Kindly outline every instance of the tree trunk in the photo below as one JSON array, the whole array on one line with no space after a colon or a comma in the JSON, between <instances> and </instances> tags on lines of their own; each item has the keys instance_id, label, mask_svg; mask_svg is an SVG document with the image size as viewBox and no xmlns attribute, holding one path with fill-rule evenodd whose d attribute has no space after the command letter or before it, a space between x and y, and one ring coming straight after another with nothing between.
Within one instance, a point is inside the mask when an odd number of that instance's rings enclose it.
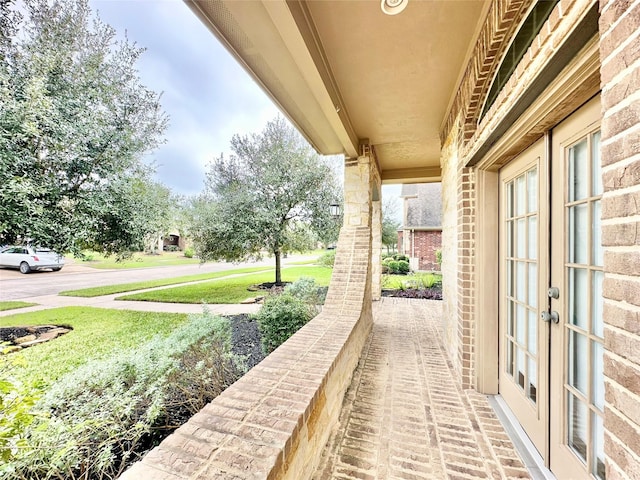
<instances>
[{"instance_id":1,"label":"tree trunk","mask_svg":"<svg viewBox=\"0 0 640 480\"><path fill-rule=\"evenodd\" d=\"M279 286L282 284L281 275L281 254L279 250L274 251L276 263L275 273L276 275L275 284Z\"/></svg>"}]
</instances>

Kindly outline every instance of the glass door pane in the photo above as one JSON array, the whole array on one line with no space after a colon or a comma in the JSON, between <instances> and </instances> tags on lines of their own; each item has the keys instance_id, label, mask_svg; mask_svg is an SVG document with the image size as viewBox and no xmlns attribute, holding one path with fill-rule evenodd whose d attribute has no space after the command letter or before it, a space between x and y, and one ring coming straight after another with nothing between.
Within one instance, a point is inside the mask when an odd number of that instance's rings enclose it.
<instances>
[{"instance_id":1,"label":"glass door pane","mask_svg":"<svg viewBox=\"0 0 640 480\"><path fill-rule=\"evenodd\" d=\"M548 419L549 369L549 326L541 321L541 310L546 308L546 295L549 272L548 242L549 220L549 205L546 199L548 172L544 159L546 142L542 139L535 143L500 170L500 262L501 266L500 285L500 361L499 392L511 411L543 458L548 459L549 423Z\"/></svg>"},{"instance_id":2,"label":"glass door pane","mask_svg":"<svg viewBox=\"0 0 640 480\"><path fill-rule=\"evenodd\" d=\"M507 182L504 189L507 208L504 220L505 243L508 247L505 259L507 276L506 295L506 311L510 312L509 327L505 333L504 343L507 353L506 357L509 364L504 369L527 400L535 404L538 400L537 395L538 375L538 350L537 346L538 326L537 296L539 288L537 255L538 243L538 166L536 165Z\"/></svg>"},{"instance_id":3,"label":"glass door pane","mask_svg":"<svg viewBox=\"0 0 640 480\"><path fill-rule=\"evenodd\" d=\"M601 235L601 199L603 191L600 151L600 134L601 108L600 99L597 95L551 131L550 190L551 194L550 263L551 285L557 288L558 295L550 299L550 309L558 313L559 322L551 326L550 361L550 439L549 448L550 468L557 478L570 478L578 480L605 479L603 446L604 440L603 309L602 287L603 277L603 254Z\"/></svg>"},{"instance_id":4,"label":"glass door pane","mask_svg":"<svg viewBox=\"0 0 640 480\"><path fill-rule=\"evenodd\" d=\"M584 137L566 148L568 176L568 187L564 206L567 223L567 257L565 265L565 276L567 283L568 318L564 325L568 346L564 388L566 401L565 420L566 443L585 466L588 472L597 478L604 479L603 432L603 403L604 381L602 368L603 356L602 279L603 278L601 237L600 233L601 217L600 201L602 192L599 151L600 133L596 132Z\"/></svg>"}]
</instances>

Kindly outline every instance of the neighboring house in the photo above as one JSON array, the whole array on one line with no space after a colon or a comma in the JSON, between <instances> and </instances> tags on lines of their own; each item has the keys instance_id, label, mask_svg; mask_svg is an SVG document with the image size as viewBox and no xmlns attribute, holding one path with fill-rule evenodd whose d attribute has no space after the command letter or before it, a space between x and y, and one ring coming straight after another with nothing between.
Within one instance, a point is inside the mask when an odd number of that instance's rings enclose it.
<instances>
[{"instance_id":1,"label":"neighboring house","mask_svg":"<svg viewBox=\"0 0 640 480\"><path fill-rule=\"evenodd\" d=\"M433 183L429 184L403 184L400 196L403 200L403 227L398 236L398 252L410 257L410 267L412 271L439 271L440 267L436 259L436 251L442 248L442 216L441 183Z\"/></svg>"},{"instance_id":2,"label":"neighboring house","mask_svg":"<svg viewBox=\"0 0 640 480\"><path fill-rule=\"evenodd\" d=\"M210 478L271 478L309 478L338 419L343 396L372 327L372 302L380 297L381 183L442 183L443 314L440 331L460 389L490 395L516 426L510 430L532 445L533 456L558 479L640 479L640 62L640 3L636 0L507 0L447 1L385 0L381 2L255 0L251 2L195 0L186 2L321 154L345 154L344 217L331 284L322 313L236 384L176 437L165 441L129 478L197 478L206 470ZM224 428L208 434L209 441L190 440L203 426ZM429 367L430 345L420 351ZM396 315L402 316L403 302L398 302ZM437 440L414 437L417 443Z\"/></svg>"},{"instance_id":3,"label":"neighboring house","mask_svg":"<svg viewBox=\"0 0 640 480\"><path fill-rule=\"evenodd\" d=\"M184 237L180 235L179 231L173 231L162 238L162 244L163 250L167 250L169 246L170 247L174 247L181 251L185 249L185 241Z\"/></svg>"}]
</instances>

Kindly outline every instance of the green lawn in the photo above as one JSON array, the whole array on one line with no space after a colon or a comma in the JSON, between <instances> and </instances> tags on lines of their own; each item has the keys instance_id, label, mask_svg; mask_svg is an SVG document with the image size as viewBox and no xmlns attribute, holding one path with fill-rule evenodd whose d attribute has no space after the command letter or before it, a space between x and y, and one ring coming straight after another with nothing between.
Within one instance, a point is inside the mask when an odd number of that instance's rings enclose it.
<instances>
[{"instance_id":1,"label":"green lawn","mask_svg":"<svg viewBox=\"0 0 640 480\"><path fill-rule=\"evenodd\" d=\"M9 310L23 308L37 305L39 304L19 301L0 301L0 311L4 311Z\"/></svg>"},{"instance_id":2,"label":"green lawn","mask_svg":"<svg viewBox=\"0 0 640 480\"><path fill-rule=\"evenodd\" d=\"M109 356L115 350L133 348L157 334L166 336L177 326L187 320L187 315L149 312L137 312L84 307L65 307L29 313L17 314L1 318L3 326L41 325L54 324L71 326L74 330L54 340L30 347L8 357L16 363L13 367L15 376L24 381L41 383L46 386L68 372L92 359Z\"/></svg>"},{"instance_id":3,"label":"green lawn","mask_svg":"<svg viewBox=\"0 0 640 480\"><path fill-rule=\"evenodd\" d=\"M238 303L248 298L262 295L258 292L251 292L247 290L250 285L274 281L274 273L272 272L262 273L190 285L123 296L116 298L120 300L128 300L175 303L190 303L229 304ZM311 277L315 279L317 284L323 286L328 285L331 277L332 270L325 267L291 267L282 269L282 280L291 282L301 277Z\"/></svg>"},{"instance_id":4,"label":"green lawn","mask_svg":"<svg viewBox=\"0 0 640 480\"><path fill-rule=\"evenodd\" d=\"M135 282L123 284L87 288L83 289L64 291L60 292L59 295L67 296L86 297L93 297L140 290L157 287L219 278L231 275L256 272L261 271L274 271L274 269L269 267L249 267L237 269L217 272L154 280L143 282Z\"/></svg>"},{"instance_id":5,"label":"green lawn","mask_svg":"<svg viewBox=\"0 0 640 480\"><path fill-rule=\"evenodd\" d=\"M188 258L184 256L183 252L164 252L159 255L150 255L142 253L135 253L131 258L121 261L116 261L115 256L106 257L96 252L88 252L83 252L90 260L84 261L79 259L75 260L83 265L98 269L123 269L140 268L189 264L195 264L199 263L199 259L195 258Z\"/></svg>"}]
</instances>

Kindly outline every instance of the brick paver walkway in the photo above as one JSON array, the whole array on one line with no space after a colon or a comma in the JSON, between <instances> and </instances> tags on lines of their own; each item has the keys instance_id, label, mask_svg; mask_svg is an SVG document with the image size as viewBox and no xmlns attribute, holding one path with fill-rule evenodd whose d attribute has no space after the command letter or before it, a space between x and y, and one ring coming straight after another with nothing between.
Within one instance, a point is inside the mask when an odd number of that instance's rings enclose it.
<instances>
[{"instance_id":1,"label":"brick paver walkway","mask_svg":"<svg viewBox=\"0 0 640 480\"><path fill-rule=\"evenodd\" d=\"M442 302L393 298L384 298L374 306L374 326L345 399L338 429L325 449L322 462L313 480L346 479L482 479L530 478L526 470L484 395L462 390L443 346L440 325Z\"/></svg>"}]
</instances>

